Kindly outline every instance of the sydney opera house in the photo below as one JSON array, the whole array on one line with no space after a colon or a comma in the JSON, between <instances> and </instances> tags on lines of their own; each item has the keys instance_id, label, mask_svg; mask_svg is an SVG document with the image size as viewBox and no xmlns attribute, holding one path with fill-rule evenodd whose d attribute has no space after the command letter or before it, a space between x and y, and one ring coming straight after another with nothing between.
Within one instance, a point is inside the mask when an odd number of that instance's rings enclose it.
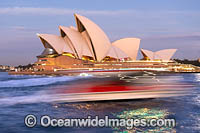
<instances>
[{"instance_id":1,"label":"sydney opera house","mask_svg":"<svg viewBox=\"0 0 200 133\"><path fill-rule=\"evenodd\" d=\"M140 38L125 38L112 42L111 43L109 39L102 29L96 24L89 19L81 15L75 14L76 27L71 26L67 27L63 26L59 26L60 35L44 34L37 34L45 48L41 55L37 56L38 60L35 64L35 68L39 71L47 71L79 69L89 69L87 70L104 69L110 70L119 69L146 69L161 68L163 69L168 68L170 63L172 63L171 58L177 50L175 49L167 49L154 52L147 50L141 49L141 52L144 58L140 60L137 60L137 57L140 45Z\"/></svg>"}]
</instances>

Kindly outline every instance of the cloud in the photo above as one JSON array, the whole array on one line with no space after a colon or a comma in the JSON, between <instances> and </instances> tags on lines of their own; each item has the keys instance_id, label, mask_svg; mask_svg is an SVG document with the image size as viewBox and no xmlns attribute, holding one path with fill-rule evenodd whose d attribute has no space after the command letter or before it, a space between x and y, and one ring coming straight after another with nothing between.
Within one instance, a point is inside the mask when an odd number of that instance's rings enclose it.
<instances>
[{"instance_id":1,"label":"cloud","mask_svg":"<svg viewBox=\"0 0 200 133\"><path fill-rule=\"evenodd\" d=\"M148 39L185 39L196 40L200 40L200 33L196 32L192 32L188 33L184 33L186 34L182 33L177 33L169 35L162 35L150 36L146 36L143 38Z\"/></svg>"},{"instance_id":2,"label":"cloud","mask_svg":"<svg viewBox=\"0 0 200 133\"><path fill-rule=\"evenodd\" d=\"M27 29L23 26L14 26L12 27L11 28L11 29L18 30L23 30Z\"/></svg>"},{"instance_id":3,"label":"cloud","mask_svg":"<svg viewBox=\"0 0 200 133\"><path fill-rule=\"evenodd\" d=\"M0 14L17 15L27 14L38 15L70 15L74 13L80 13L89 14L93 15L91 14L100 15L113 15L124 14L124 13L126 14L131 12L129 11L133 12L130 10L123 10L111 11L101 10L103 11L97 10L78 10L72 9L56 8L43 8L27 7L12 7L10 8L0 8Z\"/></svg>"},{"instance_id":4,"label":"cloud","mask_svg":"<svg viewBox=\"0 0 200 133\"><path fill-rule=\"evenodd\" d=\"M170 10L165 11L163 10L159 11L155 11L137 10L130 9L128 10L79 10L75 9L57 8L46 8L28 7L8 7L4 8L0 8L0 14L13 15L22 15L26 14L31 15L29 14L36 15L50 15L48 16L57 15L70 15L74 13L78 13L90 15L121 15L128 14L134 16L141 16L150 17L148 16L155 17L161 17L164 15L177 15L196 16L200 16L200 13L197 11L168 11Z\"/></svg>"},{"instance_id":5,"label":"cloud","mask_svg":"<svg viewBox=\"0 0 200 133\"><path fill-rule=\"evenodd\" d=\"M39 31L39 29L33 28L22 26L14 26L10 27L11 30L20 31Z\"/></svg>"}]
</instances>

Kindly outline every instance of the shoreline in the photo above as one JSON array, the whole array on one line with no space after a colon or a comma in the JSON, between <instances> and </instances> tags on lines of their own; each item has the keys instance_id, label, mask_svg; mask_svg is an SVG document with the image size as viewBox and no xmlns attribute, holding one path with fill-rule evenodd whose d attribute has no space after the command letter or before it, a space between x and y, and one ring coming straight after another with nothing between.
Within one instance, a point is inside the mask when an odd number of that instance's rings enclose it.
<instances>
[{"instance_id":1,"label":"shoreline","mask_svg":"<svg viewBox=\"0 0 200 133\"><path fill-rule=\"evenodd\" d=\"M200 73L200 70L199 72L195 72L189 71L188 72L184 71L180 72L170 71L163 71L147 70L92 70L94 71L86 70L63 70L61 71L27 71L15 72L11 71L7 73L10 75L78 75L83 73L90 74L104 74L102 73L111 74L123 73L129 72L127 73L134 72L145 72L143 71L152 72L171 73Z\"/></svg>"}]
</instances>

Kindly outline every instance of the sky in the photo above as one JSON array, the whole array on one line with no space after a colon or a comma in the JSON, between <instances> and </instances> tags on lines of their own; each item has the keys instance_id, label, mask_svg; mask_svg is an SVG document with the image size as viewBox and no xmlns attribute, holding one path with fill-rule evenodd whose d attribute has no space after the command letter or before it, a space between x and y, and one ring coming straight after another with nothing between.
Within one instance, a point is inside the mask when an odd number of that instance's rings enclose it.
<instances>
[{"instance_id":1,"label":"sky","mask_svg":"<svg viewBox=\"0 0 200 133\"><path fill-rule=\"evenodd\" d=\"M172 58L189 59L195 59L200 58L200 0L0 0L0 64L5 65L24 65L35 62L37 60L36 56L40 55L44 48L40 40L36 35L36 33L46 33L59 35L58 25L69 26L76 26L73 14L78 13L89 18L102 28L112 42L119 39L127 37L135 37L141 39L140 49L141 48L155 51L168 48L174 48L179 49ZM142 57L139 51L138 60Z\"/></svg>"}]
</instances>

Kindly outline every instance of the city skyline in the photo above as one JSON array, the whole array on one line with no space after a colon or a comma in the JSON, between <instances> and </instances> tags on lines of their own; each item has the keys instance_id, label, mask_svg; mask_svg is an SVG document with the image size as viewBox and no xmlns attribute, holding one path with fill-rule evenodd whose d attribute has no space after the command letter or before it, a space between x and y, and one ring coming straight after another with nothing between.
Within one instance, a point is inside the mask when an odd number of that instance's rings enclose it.
<instances>
[{"instance_id":1,"label":"city skyline","mask_svg":"<svg viewBox=\"0 0 200 133\"><path fill-rule=\"evenodd\" d=\"M68 26L75 26L72 17L73 13L80 13L85 16L89 17L105 31L111 41L114 41L126 37L136 37L141 38L141 43L140 48L148 49L153 51L157 51L162 49L173 48L178 49L174 57L175 58L180 58L195 59L199 58L200 48L200 32L198 28L200 25L200 9L198 9L198 4L200 4L197 0L192 0L189 2L185 0L174 0L176 1L168 0L165 2L160 2L157 0L153 0L150 2L128 0L125 4L123 1L115 2L114 0L97 2L87 0L83 2L82 0L68 1L61 0L60 2L54 0L50 1L45 0L45 1L32 0L28 1L22 0L16 0L12 1L6 0L2 0L0 7L0 14L1 18L0 25L1 44L0 55L0 64L5 65L16 65L32 63L36 61L36 56L40 54L43 49L39 39L37 38L36 33L44 32L59 35L57 29L59 25ZM143 58L139 54L138 59Z\"/></svg>"}]
</instances>

